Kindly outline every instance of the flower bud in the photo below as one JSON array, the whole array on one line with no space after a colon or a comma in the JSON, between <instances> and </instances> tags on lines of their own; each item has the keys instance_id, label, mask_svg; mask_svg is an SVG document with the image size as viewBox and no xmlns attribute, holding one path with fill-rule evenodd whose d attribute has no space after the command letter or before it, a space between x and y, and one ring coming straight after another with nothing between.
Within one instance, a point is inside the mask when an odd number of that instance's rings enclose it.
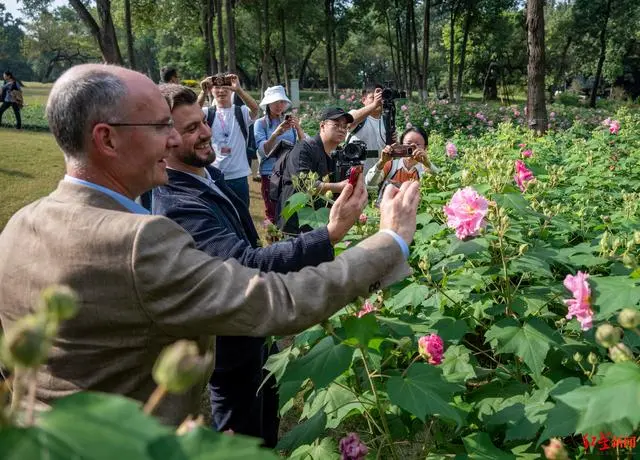
<instances>
[{"instance_id":1,"label":"flower bud","mask_svg":"<svg viewBox=\"0 0 640 460\"><path fill-rule=\"evenodd\" d=\"M43 319L31 315L25 317L20 320L10 329L6 333L2 342L2 357L9 365L25 367L35 367L46 361L52 342L52 332Z\"/></svg>"},{"instance_id":2,"label":"flower bud","mask_svg":"<svg viewBox=\"0 0 640 460\"><path fill-rule=\"evenodd\" d=\"M361 214L359 217L359 223L363 225L367 223L368 218L366 214L362 213Z\"/></svg>"},{"instance_id":3,"label":"flower bud","mask_svg":"<svg viewBox=\"0 0 640 460\"><path fill-rule=\"evenodd\" d=\"M154 366L152 373L154 379L157 384L163 387L170 393L183 393L195 384L202 380L204 375L209 369L213 361L213 357L210 353L200 356L197 344L195 342L186 340L180 340L168 346L161 353Z\"/></svg>"},{"instance_id":4,"label":"flower bud","mask_svg":"<svg viewBox=\"0 0 640 460\"><path fill-rule=\"evenodd\" d=\"M593 365L597 364L599 360L597 355L595 353L591 352L590 352L587 358L588 363L592 365Z\"/></svg>"},{"instance_id":5,"label":"flower bud","mask_svg":"<svg viewBox=\"0 0 640 460\"><path fill-rule=\"evenodd\" d=\"M621 337L621 330L609 324L602 324L597 328L595 336L597 342L601 345L606 348L612 347L620 341Z\"/></svg>"},{"instance_id":6,"label":"flower bud","mask_svg":"<svg viewBox=\"0 0 640 460\"><path fill-rule=\"evenodd\" d=\"M636 245L640 245L640 231L634 231L633 236L633 240Z\"/></svg>"},{"instance_id":7,"label":"flower bud","mask_svg":"<svg viewBox=\"0 0 640 460\"><path fill-rule=\"evenodd\" d=\"M40 303L42 307L50 318L56 321L60 321L69 319L73 317L77 314L77 295L70 287L62 285L52 285L42 291Z\"/></svg>"},{"instance_id":8,"label":"flower bud","mask_svg":"<svg viewBox=\"0 0 640 460\"><path fill-rule=\"evenodd\" d=\"M462 171L461 178L463 183L466 183L470 181L471 177L471 173L470 171L465 169L465 170Z\"/></svg>"},{"instance_id":9,"label":"flower bud","mask_svg":"<svg viewBox=\"0 0 640 460\"><path fill-rule=\"evenodd\" d=\"M581 353L577 352L573 355L574 362L575 360L578 364L579 363L583 360L583 355Z\"/></svg>"},{"instance_id":10,"label":"flower bud","mask_svg":"<svg viewBox=\"0 0 640 460\"><path fill-rule=\"evenodd\" d=\"M627 361L633 361L633 354L629 348L623 343L619 343L609 349L609 355L612 361L619 363Z\"/></svg>"},{"instance_id":11,"label":"flower bud","mask_svg":"<svg viewBox=\"0 0 640 460\"><path fill-rule=\"evenodd\" d=\"M626 251L623 255L622 260L623 264L628 267L634 267L636 262L634 257L632 256L627 252Z\"/></svg>"},{"instance_id":12,"label":"flower bud","mask_svg":"<svg viewBox=\"0 0 640 460\"><path fill-rule=\"evenodd\" d=\"M631 308L626 308L621 310L618 316L618 323L624 328L628 329L632 329L640 326L640 313L638 310Z\"/></svg>"},{"instance_id":13,"label":"flower bud","mask_svg":"<svg viewBox=\"0 0 640 460\"><path fill-rule=\"evenodd\" d=\"M563 444L560 439L556 438L551 438L549 445L543 447L545 458L549 460L569 460L567 452Z\"/></svg>"},{"instance_id":14,"label":"flower bud","mask_svg":"<svg viewBox=\"0 0 640 460\"><path fill-rule=\"evenodd\" d=\"M519 248L518 254L521 255L522 255L528 250L529 246L529 245L525 243L526 244L521 244Z\"/></svg>"},{"instance_id":15,"label":"flower bud","mask_svg":"<svg viewBox=\"0 0 640 460\"><path fill-rule=\"evenodd\" d=\"M329 190L325 194L325 198L329 200L331 200L333 197L333 192Z\"/></svg>"}]
</instances>

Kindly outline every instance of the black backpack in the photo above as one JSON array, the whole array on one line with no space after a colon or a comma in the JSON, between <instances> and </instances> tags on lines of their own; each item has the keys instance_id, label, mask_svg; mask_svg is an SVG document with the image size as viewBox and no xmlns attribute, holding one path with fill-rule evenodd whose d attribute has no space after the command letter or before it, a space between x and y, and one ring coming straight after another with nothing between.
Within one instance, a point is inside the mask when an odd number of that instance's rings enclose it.
<instances>
[{"instance_id":1,"label":"black backpack","mask_svg":"<svg viewBox=\"0 0 640 460\"><path fill-rule=\"evenodd\" d=\"M246 153L249 164L252 160L257 159L257 148L253 129L247 129L241 107L240 105L234 105L234 114L246 143ZM210 128L213 128L213 124L216 116L216 106L211 106L207 112L207 123Z\"/></svg>"},{"instance_id":2,"label":"black backpack","mask_svg":"<svg viewBox=\"0 0 640 460\"><path fill-rule=\"evenodd\" d=\"M268 156L278 158L274 166L270 177L269 194L269 199L273 201L278 201L280 195L282 190L284 172L286 168L286 164L290 153L294 146L291 142L284 140L280 140L272 149Z\"/></svg>"}]
</instances>

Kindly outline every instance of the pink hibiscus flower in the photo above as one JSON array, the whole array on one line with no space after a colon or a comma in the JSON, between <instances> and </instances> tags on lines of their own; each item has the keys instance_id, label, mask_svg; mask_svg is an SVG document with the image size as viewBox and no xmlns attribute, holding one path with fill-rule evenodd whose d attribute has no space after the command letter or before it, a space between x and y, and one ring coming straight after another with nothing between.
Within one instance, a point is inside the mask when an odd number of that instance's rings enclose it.
<instances>
[{"instance_id":1,"label":"pink hibiscus flower","mask_svg":"<svg viewBox=\"0 0 640 460\"><path fill-rule=\"evenodd\" d=\"M424 357L431 364L437 365L441 364L444 347L444 343L440 336L431 333L430 335L421 337L418 342L419 350L420 355Z\"/></svg>"},{"instance_id":2,"label":"pink hibiscus flower","mask_svg":"<svg viewBox=\"0 0 640 460\"><path fill-rule=\"evenodd\" d=\"M563 284L573 295L572 299L563 300L568 307L567 320L576 317L580 323L583 330L588 330L592 328L592 318L594 313L590 306L591 296L590 286L587 282L589 275L580 271L579 270L575 276L567 275Z\"/></svg>"},{"instance_id":3,"label":"pink hibiscus flower","mask_svg":"<svg viewBox=\"0 0 640 460\"><path fill-rule=\"evenodd\" d=\"M517 184L523 193L526 189L527 183L535 178L532 172L526 167L525 163L521 160L516 160L515 164L516 174L514 175L514 179Z\"/></svg>"},{"instance_id":4,"label":"pink hibiscus flower","mask_svg":"<svg viewBox=\"0 0 640 460\"><path fill-rule=\"evenodd\" d=\"M486 226L485 217L488 211L488 203L487 199L480 195L471 187L466 187L455 192L449 203L443 207L444 212L447 217L447 224L449 228L455 229L456 238L463 239L470 236L476 236L482 228Z\"/></svg>"}]
</instances>

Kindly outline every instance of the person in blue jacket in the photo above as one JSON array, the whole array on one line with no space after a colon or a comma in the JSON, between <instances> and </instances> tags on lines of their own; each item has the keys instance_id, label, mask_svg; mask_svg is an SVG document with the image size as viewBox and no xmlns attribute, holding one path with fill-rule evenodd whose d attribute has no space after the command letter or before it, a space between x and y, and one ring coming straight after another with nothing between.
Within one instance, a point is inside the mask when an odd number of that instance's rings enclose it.
<instances>
[{"instance_id":1,"label":"person in blue jacket","mask_svg":"<svg viewBox=\"0 0 640 460\"><path fill-rule=\"evenodd\" d=\"M359 216L367 200L367 193L362 182L347 196L340 196L332 208L329 225L288 240L279 242L266 247L259 247L259 238L247 205L226 185L222 172L212 165L216 155L211 146L211 131L197 101L197 94L190 89L179 85L170 84L159 86L170 107L174 125L181 137L181 144L172 150L167 160L168 183L152 190L152 212L172 219L190 233L199 249L213 256L235 259L244 266L283 273L299 270L306 266L315 266L334 259L333 245L340 241ZM278 402L274 381L268 381L260 390L260 385L266 376L263 368L270 351L265 338L229 336L218 336L217 341L215 368L209 383L213 428L262 438L266 447L273 447L277 444L278 423Z\"/></svg>"},{"instance_id":2,"label":"person in blue jacket","mask_svg":"<svg viewBox=\"0 0 640 460\"><path fill-rule=\"evenodd\" d=\"M2 87L0 96L0 100L2 103L0 107L0 126L2 123L2 117L5 111L10 107L12 108L15 116L16 124L16 129L21 129L21 116L20 112L21 108L21 101L16 101L15 92L19 92L21 95L22 87L11 71L7 70L3 72L3 78L5 82Z\"/></svg>"},{"instance_id":3,"label":"person in blue jacket","mask_svg":"<svg viewBox=\"0 0 640 460\"><path fill-rule=\"evenodd\" d=\"M291 106L291 102L286 95L284 87L279 85L267 88L259 105L261 109L265 111L265 115L254 122L254 133L259 161L259 171L261 178L261 192L265 206L265 217L271 224L276 222L275 210L276 202L269 199L270 176L277 158L268 156L269 153L279 141L285 140L294 144L298 141L307 137L299 123L299 119L293 114L285 115L286 110Z\"/></svg>"}]
</instances>

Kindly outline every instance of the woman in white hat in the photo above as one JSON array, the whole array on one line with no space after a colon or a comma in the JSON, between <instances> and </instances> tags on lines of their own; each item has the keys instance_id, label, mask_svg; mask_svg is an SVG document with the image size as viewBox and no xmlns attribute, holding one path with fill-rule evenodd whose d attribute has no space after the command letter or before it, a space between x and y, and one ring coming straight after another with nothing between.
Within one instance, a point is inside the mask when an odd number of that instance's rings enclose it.
<instances>
[{"instance_id":1,"label":"woman in white hat","mask_svg":"<svg viewBox=\"0 0 640 460\"><path fill-rule=\"evenodd\" d=\"M254 132L258 155L260 163L259 169L262 185L261 189L264 202L266 219L275 223L275 203L269 199L269 179L277 158L265 158L279 140L285 140L295 144L299 140L305 138L305 134L299 123L299 119L292 114L284 116L284 112L290 107L291 102L286 95L284 87L280 85L267 88L259 105L266 115L254 122Z\"/></svg>"}]
</instances>

